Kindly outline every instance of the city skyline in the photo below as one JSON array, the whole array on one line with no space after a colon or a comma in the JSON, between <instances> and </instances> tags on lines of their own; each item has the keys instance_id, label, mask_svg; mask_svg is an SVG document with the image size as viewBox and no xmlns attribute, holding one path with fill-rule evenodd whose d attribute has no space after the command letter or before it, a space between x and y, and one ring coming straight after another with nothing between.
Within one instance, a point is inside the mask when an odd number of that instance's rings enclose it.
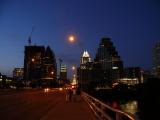
<instances>
[{"instance_id":1,"label":"city skyline","mask_svg":"<svg viewBox=\"0 0 160 120\"><path fill-rule=\"evenodd\" d=\"M99 0L92 1L90 0L86 1L82 0L76 1L66 1L64 0L60 1L56 0L38 1L27 0L21 1L22 0L8 1L2 0L0 3L0 53L1 57L0 64L0 73L12 76L13 69L19 67L23 67L24 61L24 46L28 44L28 39L31 33L33 27L34 29L31 36L32 40L32 45L49 45L54 52L57 59L57 63L59 67L58 59L61 58L68 67L68 71L71 75L71 65L80 65L80 57L83 51L86 50L90 53L92 60L96 57L95 56L99 44L102 37L110 37L119 54L121 58L124 63L124 67L134 66L138 66L147 69L151 70L152 66L152 50L156 42L160 41L160 33L159 35L160 27L160 16L159 14L160 10L159 6L160 2L156 0L129 1L125 0L121 1L111 1L107 0L97 1ZM72 34L76 36L76 40L75 43L70 43L67 41L67 37Z\"/></svg>"}]
</instances>

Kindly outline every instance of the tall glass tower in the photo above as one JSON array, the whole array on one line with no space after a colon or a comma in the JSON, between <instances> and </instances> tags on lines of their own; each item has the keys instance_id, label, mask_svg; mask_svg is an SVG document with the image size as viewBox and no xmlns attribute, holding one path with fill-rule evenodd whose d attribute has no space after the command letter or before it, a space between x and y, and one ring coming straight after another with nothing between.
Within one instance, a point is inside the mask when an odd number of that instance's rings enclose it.
<instances>
[{"instance_id":1,"label":"tall glass tower","mask_svg":"<svg viewBox=\"0 0 160 120\"><path fill-rule=\"evenodd\" d=\"M123 63L114 46L110 38L102 38L100 43L99 46L95 59L95 62L100 63L102 68L104 72L104 80L106 80L106 82L112 82L113 80L117 80L122 77L123 69Z\"/></svg>"}]
</instances>

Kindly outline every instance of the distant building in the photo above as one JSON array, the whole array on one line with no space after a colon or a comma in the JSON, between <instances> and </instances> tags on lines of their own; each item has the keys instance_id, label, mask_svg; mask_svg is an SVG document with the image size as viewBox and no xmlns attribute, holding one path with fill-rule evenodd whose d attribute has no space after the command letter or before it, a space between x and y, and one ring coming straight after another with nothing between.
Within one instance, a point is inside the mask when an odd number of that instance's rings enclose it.
<instances>
[{"instance_id":1,"label":"distant building","mask_svg":"<svg viewBox=\"0 0 160 120\"><path fill-rule=\"evenodd\" d=\"M45 48L44 46L25 46L24 64L24 79L28 85L30 83L31 85L35 87L40 86L43 84L44 85L52 84L52 81L55 80L56 80L56 72L57 74L56 63L55 56L50 47Z\"/></svg>"},{"instance_id":2,"label":"distant building","mask_svg":"<svg viewBox=\"0 0 160 120\"><path fill-rule=\"evenodd\" d=\"M13 71L13 78L17 80L23 80L24 74L24 69L22 68L15 68Z\"/></svg>"},{"instance_id":3,"label":"distant building","mask_svg":"<svg viewBox=\"0 0 160 120\"><path fill-rule=\"evenodd\" d=\"M10 88L10 87L12 84L13 78L9 77L5 76L7 75L2 75L0 72L0 88Z\"/></svg>"},{"instance_id":4,"label":"distant building","mask_svg":"<svg viewBox=\"0 0 160 120\"><path fill-rule=\"evenodd\" d=\"M106 83L104 79L104 72L100 63L94 62L92 64L92 79L91 83L93 86L94 87L105 87L106 85Z\"/></svg>"},{"instance_id":5,"label":"distant building","mask_svg":"<svg viewBox=\"0 0 160 120\"><path fill-rule=\"evenodd\" d=\"M62 84L67 82L67 66L63 64L62 63L60 70L60 81Z\"/></svg>"},{"instance_id":6,"label":"distant building","mask_svg":"<svg viewBox=\"0 0 160 120\"><path fill-rule=\"evenodd\" d=\"M129 85L135 85L141 83L143 83L144 79L143 74L143 70L139 67L129 67L124 69L124 74L123 78L119 79L119 82Z\"/></svg>"},{"instance_id":7,"label":"distant building","mask_svg":"<svg viewBox=\"0 0 160 120\"><path fill-rule=\"evenodd\" d=\"M160 78L160 42L156 43L156 44L153 49L153 72L154 76Z\"/></svg>"},{"instance_id":8,"label":"distant building","mask_svg":"<svg viewBox=\"0 0 160 120\"><path fill-rule=\"evenodd\" d=\"M43 46L25 46L25 50L24 63L24 80L28 81L27 82L27 84L31 83L35 85L36 86L40 86L41 80L40 82L42 75L42 65L45 51L45 47Z\"/></svg>"},{"instance_id":9,"label":"distant building","mask_svg":"<svg viewBox=\"0 0 160 120\"><path fill-rule=\"evenodd\" d=\"M95 62L99 63L101 65L104 75L103 74L104 83L111 83L113 81L118 79L122 77L123 73L123 63L119 55L118 54L118 53L113 45L113 44L110 38L102 38L100 43L99 46L95 59Z\"/></svg>"},{"instance_id":10,"label":"distant building","mask_svg":"<svg viewBox=\"0 0 160 120\"><path fill-rule=\"evenodd\" d=\"M84 51L81 57L81 65L85 64L92 61L91 60L89 53L88 52L88 51Z\"/></svg>"},{"instance_id":11,"label":"distant building","mask_svg":"<svg viewBox=\"0 0 160 120\"><path fill-rule=\"evenodd\" d=\"M56 84L57 76L57 65L54 52L53 52L49 46L48 46L45 51L44 56L42 62L42 77L41 75L42 84L45 85L47 84L47 86L54 86L52 85Z\"/></svg>"},{"instance_id":12,"label":"distant building","mask_svg":"<svg viewBox=\"0 0 160 120\"><path fill-rule=\"evenodd\" d=\"M78 83L81 87L82 89L86 89L88 85L92 79L92 64L90 56L88 52L86 51L84 51L81 57L81 58L80 62L81 60L80 67L77 68L77 71Z\"/></svg>"}]
</instances>

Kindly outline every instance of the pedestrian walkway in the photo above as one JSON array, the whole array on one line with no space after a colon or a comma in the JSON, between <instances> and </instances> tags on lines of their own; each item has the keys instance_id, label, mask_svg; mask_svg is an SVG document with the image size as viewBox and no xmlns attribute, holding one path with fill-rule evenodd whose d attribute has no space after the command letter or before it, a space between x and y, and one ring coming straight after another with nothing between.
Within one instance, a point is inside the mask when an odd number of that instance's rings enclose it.
<instances>
[{"instance_id":1,"label":"pedestrian walkway","mask_svg":"<svg viewBox=\"0 0 160 120\"><path fill-rule=\"evenodd\" d=\"M81 97L79 101L74 101L66 102L64 97L64 101L60 103L48 112L49 113L45 115L41 120L96 120L96 119L88 105Z\"/></svg>"}]
</instances>

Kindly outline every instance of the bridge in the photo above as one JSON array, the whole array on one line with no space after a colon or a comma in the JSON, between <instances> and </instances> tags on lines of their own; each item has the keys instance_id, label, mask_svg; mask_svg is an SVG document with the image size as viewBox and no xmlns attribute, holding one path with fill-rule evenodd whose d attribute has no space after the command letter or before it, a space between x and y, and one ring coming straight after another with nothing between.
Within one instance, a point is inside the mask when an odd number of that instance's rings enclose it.
<instances>
[{"instance_id":1,"label":"bridge","mask_svg":"<svg viewBox=\"0 0 160 120\"><path fill-rule=\"evenodd\" d=\"M48 90L50 91L45 91L42 89L34 89L29 90L12 90L0 91L0 116L1 120L134 120L134 117L130 116L122 111L116 110L110 107L98 100L87 94L83 92L81 96L73 96L73 97L72 101L66 102L65 97L65 90L53 89Z\"/></svg>"}]
</instances>

